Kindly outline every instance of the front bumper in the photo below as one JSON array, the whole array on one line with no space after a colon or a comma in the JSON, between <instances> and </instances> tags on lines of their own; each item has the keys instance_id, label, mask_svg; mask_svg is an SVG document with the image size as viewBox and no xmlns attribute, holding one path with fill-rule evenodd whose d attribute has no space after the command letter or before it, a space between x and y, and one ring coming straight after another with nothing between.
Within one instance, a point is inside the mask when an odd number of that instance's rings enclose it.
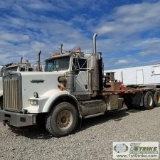
<instances>
[{"instance_id":1,"label":"front bumper","mask_svg":"<svg viewBox=\"0 0 160 160\"><path fill-rule=\"evenodd\" d=\"M36 125L36 115L38 114L28 114L18 113L2 110L0 110L0 122L2 122L6 124L6 123L12 126L17 127L23 127L27 126Z\"/></svg>"}]
</instances>

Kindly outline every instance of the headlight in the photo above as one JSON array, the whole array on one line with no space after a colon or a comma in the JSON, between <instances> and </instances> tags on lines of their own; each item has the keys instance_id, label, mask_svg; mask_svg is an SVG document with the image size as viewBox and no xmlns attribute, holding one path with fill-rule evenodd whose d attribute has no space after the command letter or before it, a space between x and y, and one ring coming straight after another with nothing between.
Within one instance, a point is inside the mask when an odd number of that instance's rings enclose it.
<instances>
[{"instance_id":1,"label":"headlight","mask_svg":"<svg viewBox=\"0 0 160 160\"><path fill-rule=\"evenodd\" d=\"M38 100L30 100L30 104L33 105L38 105Z\"/></svg>"}]
</instances>

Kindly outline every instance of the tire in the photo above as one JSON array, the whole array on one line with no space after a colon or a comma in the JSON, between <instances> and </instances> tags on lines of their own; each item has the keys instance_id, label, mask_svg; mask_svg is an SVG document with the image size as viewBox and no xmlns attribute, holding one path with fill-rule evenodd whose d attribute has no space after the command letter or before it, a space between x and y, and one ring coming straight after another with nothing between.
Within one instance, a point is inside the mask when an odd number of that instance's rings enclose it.
<instances>
[{"instance_id":1,"label":"tire","mask_svg":"<svg viewBox=\"0 0 160 160\"><path fill-rule=\"evenodd\" d=\"M149 91L145 93L144 98L144 108L147 109L151 109L155 106L154 105L153 95L151 91Z\"/></svg>"},{"instance_id":2,"label":"tire","mask_svg":"<svg viewBox=\"0 0 160 160\"><path fill-rule=\"evenodd\" d=\"M124 102L128 109L133 109L134 108L132 104L132 99L130 95L128 95L124 97Z\"/></svg>"},{"instance_id":3,"label":"tire","mask_svg":"<svg viewBox=\"0 0 160 160\"><path fill-rule=\"evenodd\" d=\"M3 109L3 97L1 97L0 100L0 109Z\"/></svg>"},{"instance_id":4,"label":"tire","mask_svg":"<svg viewBox=\"0 0 160 160\"><path fill-rule=\"evenodd\" d=\"M158 107L160 107L160 91L156 91L154 94L153 98L155 106Z\"/></svg>"},{"instance_id":5,"label":"tire","mask_svg":"<svg viewBox=\"0 0 160 160\"><path fill-rule=\"evenodd\" d=\"M46 124L46 128L49 133L56 137L60 137L65 136L74 132L78 123L78 113L75 107L71 104L67 102L63 102L58 104L51 110L51 112L46 115L46 121L45 119Z\"/></svg>"}]
</instances>

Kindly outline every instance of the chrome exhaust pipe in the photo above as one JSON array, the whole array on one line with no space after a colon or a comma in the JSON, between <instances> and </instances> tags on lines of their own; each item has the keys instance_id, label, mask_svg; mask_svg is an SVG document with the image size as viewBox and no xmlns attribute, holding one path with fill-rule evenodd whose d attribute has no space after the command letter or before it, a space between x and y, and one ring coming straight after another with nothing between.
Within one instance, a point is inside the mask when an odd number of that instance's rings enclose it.
<instances>
[{"instance_id":1,"label":"chrome exhaust pipe","mask_svg":"<svg viewBox=\"0 0 160 160\"><path fill-rule=\"evenodd\" d=\"M40 64L40 59L41 49L40 52L38 54L38 71L42 70L41 69Z\"/></svg>"},{"instance_id":2,"label":"chrome exhaust pipe","mask_svg":"<svg viewBox=\"0 0 160 160\"><path fill-rule=\"evenodd\" d=\"M96 38L98 34L96 32L93 36L93 54L96 54Z\"/></svg>"},{"instance_id":3,"label":"chrome exhaust pipe","mask_svg":"<svg viewBox=\"0 0 160 160\"><path fill-rule=\"evenodd\" d=\"M22 64L22 61L23 57L21 57L20 60L20 64Z\"/></svg>"}]
</instances>

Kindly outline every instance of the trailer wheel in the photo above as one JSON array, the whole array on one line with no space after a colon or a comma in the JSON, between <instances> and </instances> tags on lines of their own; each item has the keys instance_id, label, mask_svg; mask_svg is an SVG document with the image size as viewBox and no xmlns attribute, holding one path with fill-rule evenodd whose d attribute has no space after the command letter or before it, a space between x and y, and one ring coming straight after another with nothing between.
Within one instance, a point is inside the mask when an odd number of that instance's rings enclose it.
<instances>
[{"instance_id":1,"label":"trailer wheel","mask_svg":"<svg viewBox=\"0 0 160 160\"><path fill-rule=\"evenodd\" d=\"M57 104L50 113L46 115L46 127L47 131L56 137L60 137L65 136L73 132L76 128L78 121L78 113L75 107L71 104L67 102L64 102Z\"/></svg>"},{"instance_id":2,"label":"trailer wheel","mask_svg":"<svg viewBox=\"0 0 160 160\"><path fill-rule=\"evenodd\" d=\"M150 91L149 91L145 93L144 98L144 108L147 109L152 109L154 105L153 96L152 92Z\"/></svg>"},{"instance_id":3,"label":"trailer wheel","mask_svg":"<svg viewBox=\"0 0 160 160\"><path fill-rule=\"evenodd\" d=\"M153 99L154 99L154 103L156 107L160 107L160 91L156 91L154 94Z\"/></svg>"}]
</instances>

